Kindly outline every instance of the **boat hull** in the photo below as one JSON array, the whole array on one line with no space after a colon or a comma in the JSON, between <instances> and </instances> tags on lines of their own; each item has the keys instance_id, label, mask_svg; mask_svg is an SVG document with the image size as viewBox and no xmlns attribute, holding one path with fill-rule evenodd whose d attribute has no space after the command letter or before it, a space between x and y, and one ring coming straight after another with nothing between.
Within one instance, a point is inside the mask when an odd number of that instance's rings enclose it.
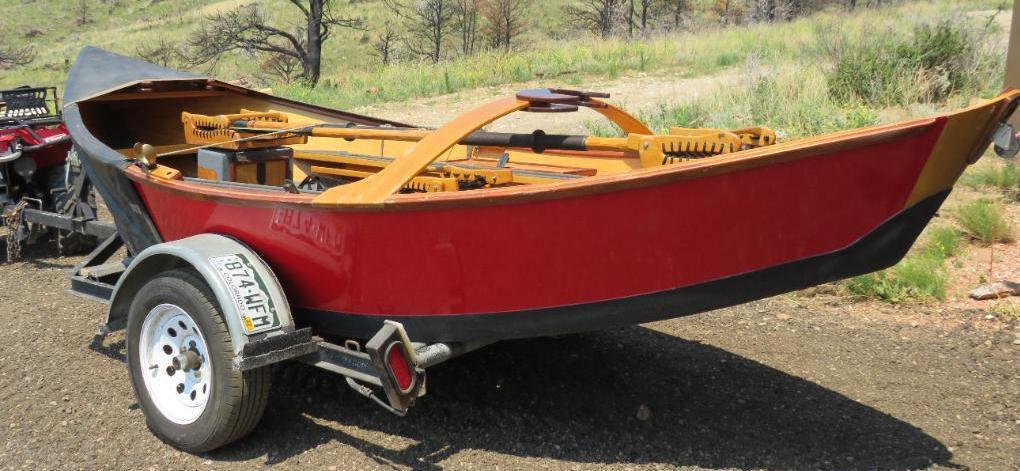
<instances>
[{"instance_id":1,"label":"boat hull","mask_svg":"<svg viewBox=\"0 0 1020 471\"><path fill-rule=\"evenodd\" d=\"M925 199L887 221L863 238L843 249L830 253L747 273L698 284L660 292L606 301L551 308L492 314L431 316L403 316L399 320L414 337L450 341L466 341L484 339L526 338L607 329L691 315L761 299L795 290L888 268L902 259L949 193L945 191ZM379 317L308 309L300 309L297 314L302 322L320 332L332 332L357 338L366 338L379 329Z\"/></svg>"},{"instance_id":2,"label":"boat hull","mask_svg":"<svg viewBox=\"0 0 1020 471\"><path fill-rule=\"evenodd\" d=\"M370 332L385 318L400 319L417 341L523 337L594 329L644 322L730 305L888 266L900 259L941 201L942 192L904 209L947 121L943 118L919 122L875 139L863 139L782 162L736 168L726 172L604 192L499 204L423 206L415 209L344 210L315 208L306 204L248 198L244 193L220 194L194 190L195 182L160 182L132 169L137 190L163 239L174 240L201 233L218 233L238 238L260 253L275 270L298 313L296 320L324 332L352 336Z\"/></svg>"}]
</instances>

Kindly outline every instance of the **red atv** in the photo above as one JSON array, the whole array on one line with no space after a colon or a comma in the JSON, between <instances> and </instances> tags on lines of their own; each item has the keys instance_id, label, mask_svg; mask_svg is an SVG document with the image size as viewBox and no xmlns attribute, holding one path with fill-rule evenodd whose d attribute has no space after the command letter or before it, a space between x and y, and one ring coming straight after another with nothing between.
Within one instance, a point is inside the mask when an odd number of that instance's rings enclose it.
<instances>
[{"instance_id":1,"label":"red atv","mask_svg":"<svg viewBox=\"0 0 1020 471\"><path fill-rule=\"evenodd\" d=\"M34 226L19 223L23 220L20 213L26 208L67 215L82 216L93 220L95 216L95 205L93 193L87 186L87 179L79 178L80 168L75 159L67 160L73 144L62 120L55 87L35 88L24 86L8 90L0 90L0 221L9 226L8 247L12 241L29 242L47 233ZM89 241L69 232L59 231L58 243L62 252L71 253L87 248ZM81 183L74 191L69 191L77 181Z\"/></svg>"}]
</instances>

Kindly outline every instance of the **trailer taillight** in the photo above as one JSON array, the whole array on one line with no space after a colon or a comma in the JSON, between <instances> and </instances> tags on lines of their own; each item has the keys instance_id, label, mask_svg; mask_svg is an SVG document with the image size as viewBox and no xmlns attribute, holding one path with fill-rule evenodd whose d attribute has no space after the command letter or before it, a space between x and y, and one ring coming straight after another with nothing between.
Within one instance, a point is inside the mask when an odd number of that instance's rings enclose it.
<instances>
[{"instance_id":1,"label":"trailer taillight","mask_svg":"<svg viewBox=\"0 0 1020 471\"><path fill-rule=\"evenodd\" d=\"M386 359L389 371L399 389L403 392L409 391L414 386L414 376L411 365L405 354L403 346L400 342L392 342L389 346L386 353Z\"/></svg>"}]
</instances>

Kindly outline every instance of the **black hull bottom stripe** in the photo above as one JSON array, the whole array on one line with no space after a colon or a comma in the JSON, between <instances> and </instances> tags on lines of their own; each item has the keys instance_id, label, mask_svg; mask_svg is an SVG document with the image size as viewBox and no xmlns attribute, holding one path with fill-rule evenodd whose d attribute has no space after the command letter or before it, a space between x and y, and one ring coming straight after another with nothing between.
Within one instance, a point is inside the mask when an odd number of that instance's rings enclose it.
<instances>
[{"instance_id":1,"label":"black hull bottom stripe","mask_svg":"<svg viewBox=\"0 0 1020 471\"><path fill-rule=\"evenodd\" d=\"M395 316L391 318L403 324L412 340L422 342L525 338L606 329L689 315L748 302L779 294L887 268L901 260L949 194L948 190L927 198L889 219L867 235L846 248L830 253L718 280L656 293L593 303L543 309L490 314L413 316ZM300 310L295 313L296 321L304 326L311 326L319 334L334 335L347 338L368 338L378 330L384 317L320 311Z\"/></svg>"}]
</instances>

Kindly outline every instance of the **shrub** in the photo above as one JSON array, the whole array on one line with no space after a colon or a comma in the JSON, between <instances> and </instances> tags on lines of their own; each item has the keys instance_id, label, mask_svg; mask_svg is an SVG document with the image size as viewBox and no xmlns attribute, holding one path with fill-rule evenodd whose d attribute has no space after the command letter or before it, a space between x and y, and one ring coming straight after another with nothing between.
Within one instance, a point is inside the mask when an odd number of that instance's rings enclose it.
<instances>
[{"instance_id":1,"label":"shrub","mask_svg":"<svg viewBox=\"0 0 1020 471\"><path fill-rule=\"evenodd\" d=\"M956 255L960 247L960 236L957 230L953 227L944 225L930 228L928 235L928 241L924 249L933 255L948 258Z\"/></svg>"},{"instance_id":2,"label":"shrub","mask_svg":"<svg viewBox=\"0 0 1020 471\"><path fill-rule=\"evenodd\" d=\"M833 39L828 32L824 37L819 32L819 42L831 62L828 78L828 85L834 97L845 102L861 100L873 106L905 105L914 102L940 102L961 91L979 92L987 88L987 83L997 75L990 72L997 62L984 45L984 35L957 19L917 26L909 36L891 30L876 34L870 31L862 31L855 37L837 34Z\"/></svg>"},{"instance_id":3,"label":"shrub","mask_svg":"<svg viewBox=\"0 0 1020 471\"><path fill-rule=\"evenodd\" d=\"M719 54L716 58L716 65L720 67L728 67L740 63L744 58L742 54L735 52L728 52L730 51Z\"/></svg>"},{"instance_id":4,"label":"shrub","mask_svg":"<svg viewBox=\"0 0 1020 471\"><path fill-rule=\"evenodd\" d=\"M948 281L948 274L945 264L946 259L953 256L958 252L960 245L959 234L956 229L949 226L937 226L929 229L923 249L912 252L894 267L878 272L863 275L846 280L845 285L850 292L859 295L873 298L892 303L898 303L910 300L920 300L931 299L944 300Z\"/></svg>"},{"instance_id":5,"label":"shrub","mask_svg":"<svg viewBox=\"0 0 1020 471\"><path fill-rule=\"evenodd\" d=\"M876 298L891 303L898 303L913 299L921 300L928 299L944 300L948 278L943 256L928 251L913 252L895 266L889 269L856 277L847 281L846 285L849 291L858 295Z\"/></svg>"},{"instance_id":6,"label":"shrub","mask_svg":"<svg viewBox=\"0 0 1020 471\"><path fill-rule=\"evenodd\" d=\"M1007 163L1003 165L998 165L990 164L975 166L970 169L963 175L962 182L966 185L972 187L989 186L1010 193L1015 193L1020 185L1020 171L1013 163Z\"/></svg>"},{"instance_id":7,"label":"shrub","mask_svg":"<svg viewBox=\"0 0 1020 471\"><path fill-rule=\"evenodd\" d=\"M987 199L979 199L960 207L955 216L968 235L977 240L987 244L995 242L1009 242L1013 240L1011 227L1005 218L1001 206Z\"/></svg>"}]
</instances>

